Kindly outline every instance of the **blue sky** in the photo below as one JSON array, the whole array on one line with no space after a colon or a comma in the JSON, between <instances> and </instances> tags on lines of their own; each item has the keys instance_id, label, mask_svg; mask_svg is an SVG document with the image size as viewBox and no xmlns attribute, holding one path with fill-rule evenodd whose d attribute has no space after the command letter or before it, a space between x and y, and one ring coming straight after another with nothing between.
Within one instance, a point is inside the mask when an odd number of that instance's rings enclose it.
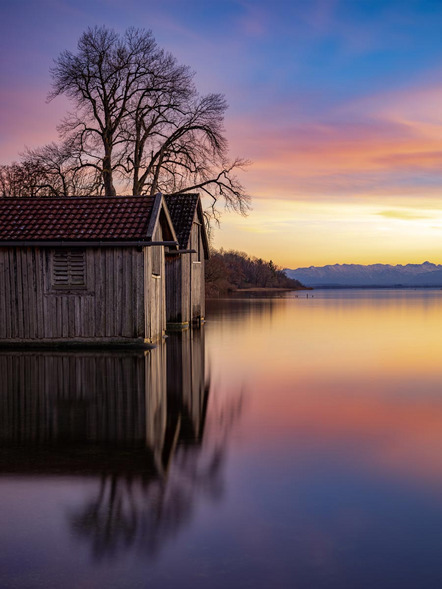
<instances>
[{"instance_id":1,"label":"blue sky","mask_svg":"<svg viewBox=\"0 0 442 589\"><path fill-rule=\"evenodd\" d=\"M417 262L427 258L440 262L442 160L442 3L419 1L234 1L141 1L1 0L0 47L3 57L0 69L0 161L7 163L16 159L25 145L32 147L57 139L56 126L69 105L61 99L46 104L52 60L64 49L74 50L79 36L88 26L105 25L122 32L129 26L151 28L159 44L195 70L199 91L224 93L230 106L225 122L232 154L254 161L243 179L253 198L254 209L246 219L225 213L221 229L215 234L215 244L245 250L289 266L342 262Z\"/></svg>"}]
</instances>

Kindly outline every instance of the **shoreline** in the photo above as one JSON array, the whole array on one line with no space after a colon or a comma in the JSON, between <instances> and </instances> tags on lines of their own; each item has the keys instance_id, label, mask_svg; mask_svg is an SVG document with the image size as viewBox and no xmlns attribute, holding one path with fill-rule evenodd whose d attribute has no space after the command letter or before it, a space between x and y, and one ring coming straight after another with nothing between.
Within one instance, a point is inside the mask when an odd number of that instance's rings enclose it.
<instances>
[{"instance_id":1,"label":"shoreline","mask_svg":"<svg viewBox=\"0 0 442 589\"><path fill-rule=\"evenodd\" d=\"M206 296L206 300L224 298L247 297L281 295L290 292L302 292L315 290L311 287L295 288L273 287L249 287L251 288L236 289L223 292L216 294L211 293Z\"/></svg>"}]
</instances>

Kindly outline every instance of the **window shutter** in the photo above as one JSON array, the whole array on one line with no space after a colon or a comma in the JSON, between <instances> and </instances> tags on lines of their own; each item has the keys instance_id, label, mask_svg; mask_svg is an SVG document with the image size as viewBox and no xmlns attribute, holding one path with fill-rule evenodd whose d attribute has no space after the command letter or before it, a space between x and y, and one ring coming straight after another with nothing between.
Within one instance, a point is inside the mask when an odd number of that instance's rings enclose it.
<instances>
[{"instance_id":1,"label":"window shutter","mask_svg":"<svg viewBox=\"0 0 442 589\"><path fill-rule=\"evenodd\" d=\"M86 287L85 256L85 250L61 250L54 252L53 260L53 287Z\"/></svg>"},{"instance_id":2,"label":"window shutter","mask_svg":"<svg viewBox=\"0 0 442 589\"><path fill-rule=\"evenodd\" d=\"M55 252L53 259L53 286L68 286L69 282L68 261L68 257L67 252L63 251L64 252Z\"/></svg>"},{"instance_id":3,"label":"window shutter","mask_svg":"<svg viewBox=\"0 0 442 589\"><path fill-rule=\"evenodd\" d=\"M74 286L85 286L85 252L82 250L78 251L72 251L68 252L69 258L69 262L68 266L70 275L69 276L70 284Z\"/></svg>"}]
</instances>

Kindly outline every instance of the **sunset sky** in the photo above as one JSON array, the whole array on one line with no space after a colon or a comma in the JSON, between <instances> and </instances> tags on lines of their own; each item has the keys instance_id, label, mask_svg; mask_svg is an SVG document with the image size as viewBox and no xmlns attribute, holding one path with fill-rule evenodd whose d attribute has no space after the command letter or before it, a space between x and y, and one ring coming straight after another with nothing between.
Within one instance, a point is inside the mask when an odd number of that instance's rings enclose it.
<instances>
[{"instance_id":1,"label":"sunset sky","mask_svg":"<svg viewBox=\"0 0 442 589\"><path fill-rule=\"evenodd\" d=\"M124 0L0 0L0 164L17 160L24 146L35 147L57 139L56 125L69 107L63 99L46 104L52 61L64 49L75 50L78 38L88 26L107 25L122 33L129 25L151 29L159 44L195 70L200 93L222 92L230 105L225 122L232 156L241 156L254 162L242 179L253 199L253 209L246 218L232 213L223 213L221 228L215 232L215 245L247 251L291 268L332 263L442 263L442 1L315 0Z\"/></svg>"}]
</instances>

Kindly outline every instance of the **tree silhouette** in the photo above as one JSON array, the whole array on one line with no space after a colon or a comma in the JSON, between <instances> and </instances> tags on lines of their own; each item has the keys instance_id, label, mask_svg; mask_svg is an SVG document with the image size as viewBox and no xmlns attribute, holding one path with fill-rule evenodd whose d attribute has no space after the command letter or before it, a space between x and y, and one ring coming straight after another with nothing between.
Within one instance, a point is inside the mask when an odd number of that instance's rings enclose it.
<instances>
[{"instance_id":1,"label":"tree silhouette","mask_svg":"<svg viewBox=\"0 0 442 589\"><path fill-rule=\"evenodd\" d=\"M132 194L154 194L159 191L169 194L199 190L211 196L213 207L221 196L228 207L245 212L249 201L244 189L234 172L248 164L240 158L230 161L228 157L228 143L224 133L223 122L227 104L223 96L219 94L199 95L194 82L194 76L188 67L179 64L172 55L159 48L151 32L140 29L130 28L121 36L106 27L89 28L80 38L76 53L64 50L57 59L52 69L53 87L48 100L61 95L67 96L76 108L67 115L59 126L60 135L69 142L78 158L77 169L93 169L101 177L104 194L112 196L120 189L131 190Z\"/></svg>"}]
</instances>

